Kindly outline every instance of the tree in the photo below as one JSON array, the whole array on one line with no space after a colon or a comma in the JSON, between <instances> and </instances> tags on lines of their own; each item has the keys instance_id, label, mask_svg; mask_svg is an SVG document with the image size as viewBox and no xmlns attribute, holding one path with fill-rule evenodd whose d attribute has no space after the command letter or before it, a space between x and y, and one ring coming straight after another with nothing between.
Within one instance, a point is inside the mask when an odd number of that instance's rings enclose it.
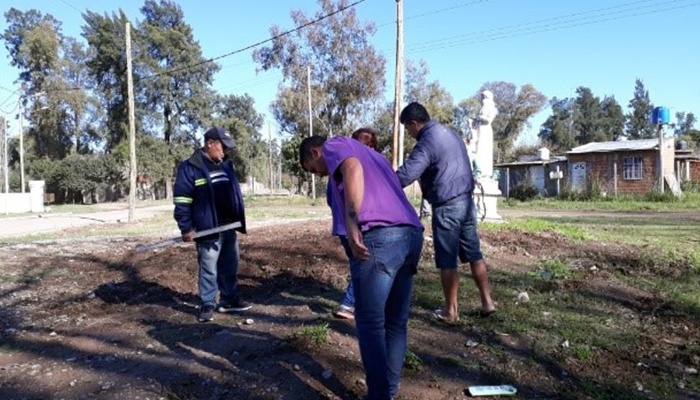
<instances>
[{"instance_id":1,"label":"tree","mask_svg":"<svg viewBox=\"0 0 700 400\"><path fill-rule=\"evenodd\" d=\"M624 135L625 121L625 116L621 106L620 105L613 96L606 96L602 101L600 105L602 114L602 122L601 129L603 134L607 140L615 140Z\"/></svg>"},{"instance_id":2,"label":"tree","mask_svg":"<svg viewBox=\"0 0 700 400\"><path fill-rule=\"evenodd\" d=\"M410 61L406 63L405 86L405 91L404 100L407 104L415 101L420 103L425 106L431 118L443 124L451 124L453 117L454 105L452 95L437 81L428 81L429 70L425 61L421 60L417 64Z\"/></svg>"},{"instance_id":3,"label":"tree","mask_svg":"<svg viewBox=\"0 0 700 400\"><path fill-rule=\"evenodd\" d=\"M594 96L590 88L584 87L580 87L576 89L577 96L574 101L573 126L575 137L578 144L584 144L592 142L607 141L602 128L603 123L601 106L599 98Z\"/></svg>"},{"instance_id":4,"label":"tree","mask_svg":"<svg viewBox=\"0 0 700 400\"><path fill-rule=\"evenodd\" d=\"M634 97L630 100L629 105L631 112L627 114L626 130L627 136L631 139L641 139L654 137L655 133L654 127L651 121L651 113L654 107L650 100L649 93L644 87L643 81L637 77L635 84Z\"/></svg>"},{"instance_id":5,"label":"tree","mask_svg":"<svg viewBox=\"0 0 700 400\"><path fill-rule=\"evenodd\" d=\"M470 97L459 102L459 104L453 108L451 121L449 125L454 131L462 135L467 135L470 131L470 118L476 118L478 115L480 107L479 99L475 97Z\"/></svg>"},{"instance_id":6,"label":"tree","mask_svg":"<svg viewBox=\"0 0 700 400\"><path fill-rule=\"evenodd\" d=\"M258 180L264 180L265 176L264 172L268 157L268 144L263 141L260 131L264 121L264 116L256 111L254 105L254 100L250 95L246 94L241 96L232 95L222 96L215 102L214 113L215 118L214 122L215 126L223 127L230 132L236 144L236 149L233 153L232 160L236 169L237 177L241 182L246 182L249 176L253 176Z\"/></svg>"},{"instance_id":7,"label":"tree","mask_svg":"<svg viewBox=\"0 0 700 400\"><path fill-rule=\"evenodd\" d=\"M141 80L148 110L160 115L159 124L162 128L164 140L169 144L173 135L182 135L181 127L187 127L190 132L200 127L203 121L210 112L211 90L215 74L220 68L217 63L207 61L203 56L201 46L194 38L192 28L185 21L184 15L178 3L167 0L146 0L144 5L140 10L145 17L138 30L142 38L145 65L149 75Z\"/></svg>"},{"instance_id":8,"label":"tree","mask_svg":"<svg viewBox=\"0 0 700 400\"><path fill-rule=\"evenodd\" d=\"M372 23L364 24L358 21L354 8L348 8L349 0L317 0L320 8L312 18L297 10L290 12L295 26L307 26L284 35L280 26L270 27L270 35L275 38L270 46L257 49L252 58L260 64L260 70L281 69L283 76L276 98L271 107L282 133L295 136L308 136L309 132L307 96L307 66L311 66L312 109L314 133L331 136L348 134L355 128L372 120L376 106L382 99L384 85L385 59L370 45L369 38L377 29ZM302 179L307 175L295 168L294 172ZM335 14L310 25L306 25L331 13ZM298 164L298 160L284 164L292 165ZM344 11L335 13L340 8Z\"/></svg>"},{"instance_id":9,"label":"tree","mask_svg":"<svg viewBox=\"0 0 700 400\"><path fill-rule=\"evenodd\" d=\"M485 83L474 97L480 100L480 93L484 90L490 90L494 95L494 100L498 109L499 113L493 123L494 139L494 158L499 161L504 159L512 148L515 140L527 125L530 118L543 109L547 102L547 98L533 86L529 84L523 85L518 92L514 84L501 81Z\"/></svg>"},{"instance_id":10,"label":"tree","mask_svg":"<svg viewBox=\"0 0 700 400\"><path fill-rule=\"evenodd\" d=\"M126 71L126 62L125 25L129 21L124 11L120 10L118 14L102 15L89 11L84 13L85 24L82 28L82 36L87 40L89 47L95 50L85 62L91 78L95 81L98 90L102 108L106 111L105 130L109 133L106 138L106 151L108 152L119 144L126 137L128 121L128 93ZM142 85L135 85L134 101L136 111L147 109L143 104ZM138 66L144 64L140 62L134 62L134 81L138 82L144 73ZM140 48L139 35L132 35L134 54L140 54ZM136 132L141 131L141 119L137 113L136 124Z\"/></svg>"},{"instance_id":11,"label":"tree","mask_svg":"<svg viewBox=\"0 0 700 400\"><path fill-rule=\"evenodd\" d=\"M696 118L692 112L687 113L683 112L676 112L675 117L676 117L676 121L674 133L677 136L685 135L689 131L693 130L696 122Z\"/></svg>"},{"instance_id":12,"label":"tree","mask_svg":"<svg viewBox=\"0 0 700 400\"><path fill-rule=\"evenodd\" d=\"M559 99L555 97L549 101L552 110L552 114L543 124L538 135L545 145L555 152L562 152L567 151L576 146L578 143L575 136L573 127L574 99L569 98Z\"/></svg>"}]
</instances>

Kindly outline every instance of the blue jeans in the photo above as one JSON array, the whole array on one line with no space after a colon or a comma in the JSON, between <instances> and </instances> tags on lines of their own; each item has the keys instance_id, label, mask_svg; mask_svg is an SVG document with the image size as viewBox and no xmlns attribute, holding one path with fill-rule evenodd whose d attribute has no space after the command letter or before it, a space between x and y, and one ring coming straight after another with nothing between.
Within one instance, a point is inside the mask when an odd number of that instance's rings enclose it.
<instances>
[{"instance_id":1,"label":"blue jeans","mask_svg":"<svg viewBox=\"0 0 700 400\"><path fill-rule=\"evenodd\" d=\"M370 253L369 261L361 262L355 258L351 258L351 274L355 297L355 321L362 360L365 371L368 390L367 400L389 399L396 394L407 346L407 323L409 314L413 277L416 272L422 248L423 238L422 228L407 226L374 228L364 233L363 241Z\"/></svg>"},{"instance_id":2,"label":"blue jeans","mask_svg":"<svg viewBox=\"0 0 700 400\"><path fill-rule=\"evenodd\" d=\"M340 303L341 305L350 307L354 307L355 303L353 284L351 279L347 286L343 297ZM339 236L339 238L347 256L351 263L353 257L351 248L350 248L348 240L346 236Z\"/></svg>"},{"instance_id":3,"label":"blue jeans","mask_svg":"<svg viewBox=\"0 0 700 400\"><path fill-rule=\"evenodd\" d=\"M229 230L220 233L215 241L197 242L197 250L199 269L198 289L202 305L216 305L216 299L217 289L220 293L220 300L222 304L232 301L236 298L236 290L239 255L239 247L235 230Z\"/></svg>"},{"instance_id":4,"label":"blue jeans","mask_svg":"<svg viewBox=\"0 0 700 400\"><path fill-rule=\"evenodd\" d=\"M458 261L462 263L479 261L484 258L480 248L480 242L477 231L474 200L472 196L467 196L456 202L433 208L432 226L435 260L437 269L454 269L458 267Z\"/></svg>"}]
</instances>

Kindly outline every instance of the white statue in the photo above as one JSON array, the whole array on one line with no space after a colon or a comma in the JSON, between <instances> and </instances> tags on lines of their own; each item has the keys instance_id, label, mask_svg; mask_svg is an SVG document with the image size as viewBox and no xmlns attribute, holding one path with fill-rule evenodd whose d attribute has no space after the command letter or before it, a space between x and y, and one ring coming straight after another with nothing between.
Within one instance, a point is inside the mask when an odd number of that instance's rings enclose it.
<instances>
[{"instance_id":1,"label":"white statue","mask_svg":"<svg viewBox=\"0 0 700 400\"><path fill-rule=\"evenodd\" d=\"M493 93L489 90L485 90L481 93L482 99L482 105L477 118L471 120L471 126L472 130L475 134L475 139L473 144L476 157L476 162L480 169L481 177L491 178L493 174L493 134L492 123L498 113L493 97Z\"/></svg>"}]
</instances>

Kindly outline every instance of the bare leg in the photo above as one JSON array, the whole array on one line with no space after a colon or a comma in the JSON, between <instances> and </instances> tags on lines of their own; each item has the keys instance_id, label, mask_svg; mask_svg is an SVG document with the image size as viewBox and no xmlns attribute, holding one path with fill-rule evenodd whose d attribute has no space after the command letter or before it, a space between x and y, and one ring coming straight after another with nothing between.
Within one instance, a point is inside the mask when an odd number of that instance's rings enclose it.
<instances>
[{"instance_id":1,"label":"bare leg","mask_svg":"<svg viewBox=\"0 0 700 400\"><path fill-rule=\"evenodd\" d=\"M440 272L441 282L445 299L445 306L442 311L442 315L449 320L458 320L458 308L459 269L455 268L456 269L441 269Z\"/></svg>"},{"instance_id":2,"label":"bare leg","mask_svg":"<svg viewBox=\"0 0 700 400\"><path fill-rule=\"evenodd\" d=\"M482 305L482 312L488 314L496 310L495 305L491 298L491 294L486 263L483 259L475 262L471 262L470 265L472 276L476 284L480 294L480 298Z\"/></svg>"}]
</instances>

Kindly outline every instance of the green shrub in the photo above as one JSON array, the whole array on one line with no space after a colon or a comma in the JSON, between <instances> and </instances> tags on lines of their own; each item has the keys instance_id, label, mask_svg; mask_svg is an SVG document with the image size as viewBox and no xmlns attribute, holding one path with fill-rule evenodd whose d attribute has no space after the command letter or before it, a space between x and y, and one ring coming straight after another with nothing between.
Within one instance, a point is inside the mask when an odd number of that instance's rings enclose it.
<instances>
[{"instance_id":1,"label":"green shrub","mask_svg":"<svg viewBox=\"0 0 700 400\"><path fill-rule=\"evenodd\" d=\"M510 192L510 197L514 198L521 201L526 201L531 200L535 198L539 195L539 191L535 186L530 183L521 183L513 188Z\"/></svg>"}]
</instances>

